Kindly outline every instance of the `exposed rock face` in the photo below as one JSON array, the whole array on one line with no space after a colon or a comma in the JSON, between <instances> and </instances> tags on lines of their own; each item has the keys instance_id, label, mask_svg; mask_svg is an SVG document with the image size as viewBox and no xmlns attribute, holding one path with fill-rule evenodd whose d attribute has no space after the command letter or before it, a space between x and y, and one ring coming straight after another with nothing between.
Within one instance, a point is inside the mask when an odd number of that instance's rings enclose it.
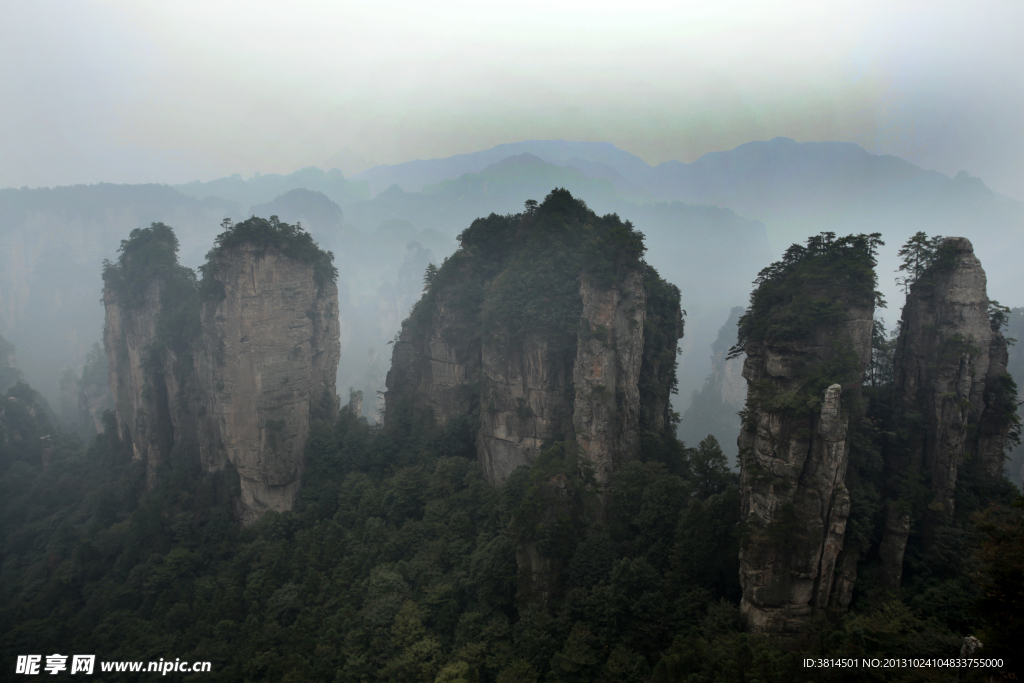
<instances>
[{"instance_id":1,"label":"exposed rock face","mask_svg":"<svg viewBox=\"0 0 1024 683\"><path fill-rule=\"evenodd\" d=\"M546 340L535 334L527 335L521 347L507 349L495 343L483 343L481 351L482 379L481 393L484 397L477 440L477 451L486 476L493 482L502 482L519 466L532 464L540 452L542 443L557 434L568 411L567 403L572 374L564 359L551 354Z\"/></svg>"},{"instance_id":2,"label":"exposed rock face","mask_svg":"<svg viewBox=\"0 0 1024 683\"><path fill-rule=\"evenodd\" d=\"M846 440L849 418L841 409L841 386L835 383L825 391L819 413L809 418L790 416L779 410L761 409L752 418L755 423L742 430L738 441L742 468L742 516L757 529L742 549L740 577L743 590L741 608L752 630L762 632L797 633L816 609L849 602L852 576L833 594L833 574L842 548L851 499L843 483L850 449ZM743 374L751 384L767 380L783 392L794 390L802 378L808 361L820 359L828 344L822 344L816 349L749 348ZM871 310L855 310L847 322L844 337L850 341L863 367L868 364L870 350Z\"/></svg>"},{"instance_id":3,"label":"exposed rock face","mask_svg":"<svg viewBox=\"0 0 1024 683\"><path fill-rule=\"evenodd\" d=\"M150 281L140 302L130 307L123 303L121 293L109 286L104 287L103 298L105 309L104 345L107 356L110 387L114 399L119 439L131 445L133 459L146 462L147 486L151 488L156 482L157 470L173 446L174 434L167 410L169 406L165 389L165 378L145 356L156 336L157 319L161 309L161 296L165 283L164 279L157 278Z\"/></svg>"},{"instance_id":4,"label":"exposed rock face","mask_svg":"<svg viewBox=\"0 0 1024 683\"><path fill-rule=\"evenodd\" d=\"M469 414L472 391L468 390L480 369L480 344L464 333L474 322L464 318L450 300L452 292L446 289L440 293L429 323L425 325L417 325L408 319L402 323L401 333L394 345L392 365L387 377L388 393L385 404L385 421L394 419L398 405L398 391L416 413L429 412L437 424L444 425L451 416Z\"/></svg>"},{"instance_id":5,"label":"exposed rock face","mask_svg":"<svg viewBox=\"0 0 1024 683\"><path fill-rule=\"evenodd\" d=\"M646 300L642 273L634 271L626 276L620 286L601 291L586 276L581 280L580 294L583 304L583 312L573 373L575 392L573 424L581 453L594 467L596 479L600 485L606 485L617 466L638 456L640 447L639 423L640 403L639 380L644 347L644 328Z\"/></svg>"},{"instance_id":6,"label":"exposed rock face","mask_svg":"<svg viewBox=\"0 0 1024 683\"><path fill-rule=\"evenodd\" d=\"M829 377L856 384L870 360L873 311L871 287L864 296L836 294L826 273L821 289L808 293L808 301L836 302L843 307L837 318L818 322L810 334L746 340L743 374L748 383L747 415L738 439L741 467L741 516L751 529L740 551L741 608L751 631L784 634L799 633L816 611L829 607L845 607L849 602L856 575L856 557L848 558L842 553L851 500L844 483L850 450L848 435L850 417L842 400L843 388L838 382L809 394L808 383ZM778 320L786 320L792 304L784 297L774 299L770 310L760 315L784 314ZM807 284L795 285L807 291Z\"/></svg>"},{"instance_id":7,"label":"exposed rock face","mask_svg":"<svg viewBox=\"0 0 1024 683\"><path fill-rule=\"evenodd\" d=\"M319 292L311 266L285 256L275 248L257 248L247 244L229 250L217 257L214 278L224 286L224 299L205 302L202 309L202 354L197 354L198 384L203 388L211 437L199 441L204 467L217 470L229 461L240 474L243 523L253 523L265 510L291 510L301 481L304 448L308 434L311 407L319 406L326 393L333 406L339 405L334 385L340 353L337 289L333 282L325 283Z\"/></svg>"},{"instance_id":8,"label":"exposed rock face","mask_svg":"<svg viewBox=\"0 0 1024 683\"><path fill-rule=\"evenodd\" d=\"M170 228L158 225L136 232L122 245L123 257L104 274L106 315L105 342L111 390L114 396L119 435L133 448L133 457L147 462L147 484L155 486L159 467L175 450L195 452L205 471L217 471L231 465L239 474L242 489L237 511L244 524L254 523L265 510L290 510L300 484L311 411L321 407L338 408L335 381L340 352L337 290L332 280L318 284L314 264L285 255L277 245L257 247L248 242L220 248L205 274L222 294L201 302L194 275L176 264L176 241ZM133 253L160 265L153 277L130 264ZM195 330L177 335L171 324ZM135 292L141 279L146 289Z\"/></svg>"},{"instance_id":9,"label":"exposed rock face","mask_svg":"<svg viewBox=\"0 0 1024 683\"><path fill-rule=\"evenodd\" d=\"M1003 448L1009 428L1005 391L1007 346L1002 334L991 325L985 273L967 238L948 238L940 245L936 261L909 290L895 356L895 393L898 409L911 436L908 450L889 464L893 477L921 471L933 494L924 522L925 544L931 528L948 521L954 511L958 471L966 456L979 458L985 475L995 480L1003 469ZM884 579L889 587L898 587L901 579L903 555L911 525L908 509L895 500L889 504L885 534L880 548ZM910 413L920 414L923 420L910 420Z\"/></svg>"},{"instance_id":10,"label":"exposed rock face","mask_svg":"<svg viewBox=\"0 0 1024 683\"><path fill-rule=\"evenodd\" d=\"M555 189L540 206L532 200L521 215L480 218L460 235L461 248L439 268L427 268L428 290L402 326L386 382L386 423L410 415L444 425L457 416L477 420L476 448L484 472L491 482L503 483L517 467L533 464L544 446L560 441L592 465L598 482L606 484L617 465L638 455L643 434L663 435L670 422L669 396L675 385L676 346L683 333L678 291L642 261L643 236L616 215L599 217L563 189Z\"/></svg>"},{"instance_id":11,"label":"exposed rock face","mask_svg":"<svg viewBox=\"0 0 1024 683\"><path fill-rule=\"evenodd\" d=\"M460 235L461 248L438 269L427 268L428 290L402 326L386 382L386 425L410 418L432 420L437 426L466 417L476 423L475 444L482 470L492 483L503 483L519 467L532 465L549 445L552 458L590 465L604 496L618 466L639 456L642 439L660 439L670 435L670 395L675 385L676 347L683 330L679 291L642 261L642 235L614 215L599 217L564 190L555 189L540 206L531 200L522 215L481 218ZM559 590L564 561L529 533L518 539L519 595L522 600L545 603ZM563 515L552 508L571 503L567 475L560 472L529 484L547 492L548 503L532 530L553 523Z\"/></svg>"},{"instance_id":12,"label":"exposed rock face","mask_svg":"<svg viewBox=\"0 0 1024 683\"><path fill-rule=\"evenodd\" d=\"M669 380L661 377L663 390L649 398L640 394L641 367L644 356L645 289L643 273L631 272L612 288L600 289L582 277L579 292L583 305L574 357L551 352L549 341L537 334L526 334L520 344L507 344L503 339L473 339L464 334L475 322L461 319L442 291L427 326L407 319L395 347L387 382L386 421L394 418L402 401L408 401L416 414L431 414L436 424L443 425L454 416L470 414L479 405L478 454L485 473L492 482L502 483L517 467L533 463L545 441L574 436L582 454L593 466L599 483L605 484L616 465L638 455L641 399L648 400L659 424L667 424ZM677 303L672 332L671 356L682 332ZM664 375L668 368L657 366Z\"/></svg>"}]
</instances>

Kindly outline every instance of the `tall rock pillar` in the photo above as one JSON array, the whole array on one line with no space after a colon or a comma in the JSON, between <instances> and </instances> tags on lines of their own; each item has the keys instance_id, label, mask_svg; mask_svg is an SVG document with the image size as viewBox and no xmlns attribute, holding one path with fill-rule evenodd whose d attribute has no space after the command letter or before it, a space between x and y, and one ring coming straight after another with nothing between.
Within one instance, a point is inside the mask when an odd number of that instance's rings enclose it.
<instances>
[{"instance_id":1,"label":"tall rock pillar","mask_svg":"<svg viewBox=\"0 0 1024 683\"><path fill-rule=\"evenodd\" d=\"M290 510L299 490L311 411L326 398L337 408L335 379L340 352L337 288L333 281L316 283L313 265L285 255L280 248L245 243L220 250L208 275L223 287L223 296L207 300L201 309L202 351L196 356L199 381L206 399L205 437L199 440L204 467L217 470L229 461L237 470L241 480L241 516L244 524L254 523L265 510Z\"/></svg>"},{"instance_id":2,"label":"tall rock pillar","mask_svg":"<svg viewBox=\"0 0 1024 683\"><path fill-rule=\"evenodd\" d=\"M830 607L844 608L853 585L846 577L841 555L851 501L844 482L848 462L850 411L843 398L844 386L855 392L870 359L874 296L873 259L865 236L865 241L808 242L812 249L793 252L797 257L772 266L770 279L765 277L739 327L746 357L742 374L749 384L744 423L738 440L741 468L741 516L748 529L740 551L741 608L751 631L784 634L799 633L816 611Z\"/></svg>"},{"instance_id":3,"label":"tall rock pillar","mask_svg":"<svg viewBox=\"0 0 1024 683\"><path fill-rule=\"evenodd\" d=\"M1013 409L1009 406L1006 341L990 318L985 273L968 239L953 236L939 246L935 260L910 289L903 311L895 358L895 404L903 429L910 436L902 451L893 455L887 463L891 482L920 476L929 488L931 498L922 521L925 544L936 526L947 523L954 511L959 468L966 458L979 458L984 474L995 480L1002 474L1003 450ZM904 551L912 525L909 506L897 490L889 501L885 531L880 550L885 584L893 589L900 585Z\"/></svg>"}]
</instances>

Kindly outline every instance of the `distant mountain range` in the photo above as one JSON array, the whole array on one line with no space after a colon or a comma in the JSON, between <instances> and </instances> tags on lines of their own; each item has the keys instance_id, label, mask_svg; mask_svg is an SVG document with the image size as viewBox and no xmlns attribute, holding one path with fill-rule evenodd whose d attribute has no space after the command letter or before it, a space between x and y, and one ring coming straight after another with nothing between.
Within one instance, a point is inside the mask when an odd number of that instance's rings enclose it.
<instances>
[{"instance_id":1,"label":"distant mountain range","mask_svg":"<svg viewBox=\"0 0 1024 683\"><path fill-rule=\"evenodd\" d=\"M688 314L681 372L681 410L710 369L709 347L733 306L744 305L758 271L776 258L786 246L819 232L881 232L887 243L880 256L879 286L893 306L887 317L891 326L903 301L894 281L899 246L916 231L969 237L989 276L989 293L1007 305L1023 305L1024 204L989 190L981 180L962 173L952 178L888 155L873 155L855 144L774 139L705 155L692 163L672 161L653 166L607 142L525 141L446 158L372 167L347 179L340 171L308 168L286 175L234 176L174 186L108 184L35 190L0 190L0 331L16 342L23 365L44 368L78 364L102 324L64 292L99 292L99 267L131 229L159 220L177 228L185 264L197 265L222 219L275 214L289 222L300 221L324 247L336 251L356 330L373 317L373 344L384 345L416 296L425 262L439 262L457 247L456 236L480 216L520 212L526 199L542 200L553 187L564 187L600 214L617 213L647 235L647 260L668 280L680 286ZM53 345L31 341L42 331L74 352L59 363L40 351ZM372 340L355 335L353 353L364 354ZM61 320L81 319L73 330L54 336ZM50 396L55 379L37 382Z\"/></svg>"}]
</instances>

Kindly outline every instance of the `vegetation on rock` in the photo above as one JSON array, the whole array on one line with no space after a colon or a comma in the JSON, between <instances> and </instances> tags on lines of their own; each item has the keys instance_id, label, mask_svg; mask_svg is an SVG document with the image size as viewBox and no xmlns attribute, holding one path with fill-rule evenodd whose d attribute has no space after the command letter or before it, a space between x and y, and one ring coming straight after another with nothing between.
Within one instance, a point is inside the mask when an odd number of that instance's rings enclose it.
<instances>
[{"instance_id":1,"label":"vegetation on rock","mask_svg":"<svg viewBox=\"0 0 1024 683\"><path fill-rule=\"evenodd\" d=\"M106 414L106 430L88 445L52 426L34 390L19 382L0 401L0 649L6 662L26 653L95 653L98 659L147 661L170 657L214 663L204 681L291 681L636 682L948 680L948 671L914 668L878 670L805 668L804 657L956 657L964 635L980 635L987 656L1011 657L1021 638L1021 501L964 465L956 518L930 549L908 546L905 587L891 594L877 588L872 561L882 520L883 454L902 438L891 412L891 377L883 341L876 341L880 358L851 431L849 547L862 548L866 558L849 615L824 614L810 634L785 641L745 634L739 612L738 547L740 537L738 484L713 437L690 449L677 441L644 444L642 458L623 466L612 483L609 508L602 519L586 513L597 492L566 442L549 447L534 469L519 468L501 488L486 482L476 461L472 417L452 419L441 429L401 413L386 428L370 425L348 409L312 424L301 498L293 512L267 514L251 529L238 528L230 504L239 482L227 473L203 474L189 449L176 449L155 489L145 491L143 470L118 439L112 413ZM526 319L525 312L498 313L537 282L557 285L563 275L549 269L581 256L588 239L633 239L637 232L605 217L602 228L557 198L547 219L538 205L520 216L483 218L463 234L463 250L427 277L428 290L415 315L432 305L439 287L459 282L456 301L478 311L493 304L491 325ZM874 297L869 241L823 238L767 274L764 298L752 304L746 340L805 333L835 312L777 276L783 271L814 287L831 287L825 264L841 273L835 285L862 302ZM555 547L565 567L563 591L545 607L517 598L516 541L528 526L533 537ZM522 230L539 244L535 256L560 243L566 252L527 263L535 279L493 283L509 266L507 244ZM651 316L670 316L671 289L648 286ZM756 317L767 299L794 301L796 306L763 324ZM641 256L634 250L589 272L612 277ZM109 269L116 285L128 266L120 262ZM983 680L990 671L964 671L962 680ZM545 324L568 333L565 321L552 315ZM552 236L535 227L543 218Z\"/></svg>"},{"instance_id":2,"label":"vegetation on rock","mask_svg":"<svg viewBox=\"0 0 1024 683\"><path fill-rule=\"evenodd\" d=\"M598 288L606 289L616 284L624 269L640 269L644 252L643 235L628 222L613 214L600 217L564 189L554 189L541 204L531 200L522 214L502 216L494 214L477 220L459 235L460 249L435 270L428 270L426 296L413 308L413 320L433 310L439 291L458 284L452 296L464 319L479 321L476 328L465 332L496 341L520 342L526 333L537 333L554 342L557 351L575 348L576 330L582 309L579 293L580 274L593 279Z\"/></svg>"},{"instance_id":3,"label":"vegetation on rock","mask_svg":"<svg viewBox=\"0 0 1024 683\"><path fill-rule=\"evenodd\" d=\"M276 215L266 219L254 216L235 225L227 218L221 225L224 229L215 239L215 246L207 255L205 264L199 267L205 284L216 269L216 260L230 249L243 245L247 245L260 249L274 248L290 258L314 266L314 279L320 288L329 281L337 281L338 271L334 264L334 256L332 252L322 250L300 224L293 225L280 221Z\"/></svg>"},{"instance_id":4,"label":"vegetation on rock","mask_svg":"<svg viewBox=\"0 0 1024 683\"><path fill-rule=\"evenodd\" d=\"M820 326L838 323L849 305L869 306L880 301L880 295L876 290L877 279L874 270L877 248L883 244L878 233L853 235L837 238L835 233L825 232L807 239L807 246L791 245L780 260L763 269L754 282L756 286L746 313L740 318L737 344L730 350L730 358L742 353L748 342L769 343L774 341L805 340Z\"/></svg>"}]
</instances>

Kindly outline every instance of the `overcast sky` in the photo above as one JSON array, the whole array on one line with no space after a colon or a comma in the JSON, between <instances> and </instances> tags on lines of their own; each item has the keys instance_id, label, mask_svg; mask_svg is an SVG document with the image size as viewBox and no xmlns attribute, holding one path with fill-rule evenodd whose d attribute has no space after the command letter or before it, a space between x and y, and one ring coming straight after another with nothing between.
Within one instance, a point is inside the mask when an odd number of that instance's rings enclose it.
<instances>
[{"instance_id":1,"label":"overcast sky","mask_svg":"<svg viewBox=\"0 0 1024 683\"><path fill-rule=\"evenodd\" d=\"M527 139L608 141L654 164L671 159L691 162L704 153L783 135L801 141L846 140L952 175L963 169L1009 196L1024 200L1024 3L1014 0L987 2L673 2L435 1L310 2L185 0L100 2L36 0L4 3L0 24L0 187L110 182L180 182L255 171L286 173L308 165L356 170L362 165L446 156Z\"/></svg>"}]
</instances>

